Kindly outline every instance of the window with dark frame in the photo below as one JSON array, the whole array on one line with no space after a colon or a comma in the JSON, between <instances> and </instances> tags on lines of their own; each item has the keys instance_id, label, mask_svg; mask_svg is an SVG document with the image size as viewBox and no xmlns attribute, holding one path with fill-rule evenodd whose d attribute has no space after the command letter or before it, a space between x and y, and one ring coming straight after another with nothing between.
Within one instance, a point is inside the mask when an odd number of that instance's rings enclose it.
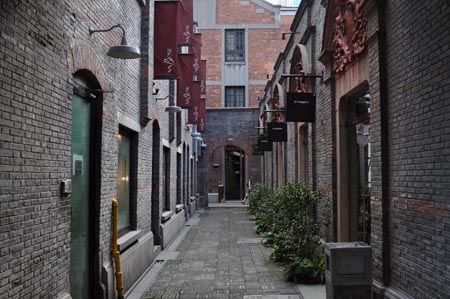
<instances>
[{"instance_id":1,"label":"window with dark frame","mask_svg":"<svg viewBox=\"0 0 450 299\"><path fill-rule=\"evenodd\" d=\"M225 62L245 62L245 30L239 29L235 29L231 30L225 30Z\"/></svg>"},{"instance_id":2,"label":"window with dark frame","mask_svg":"<svg viewBox=\"0 0 450 299\"><path fill-rule=\"evenodd\" d=\"M225 87L225 107L245 107L245 87L233 86L235 87Z\"/></svg>"},{"instance_id":3,"label":"window with dark frame","mask_svg":"<svg viewBox=\"0 0 450 299\"><path fill-rule=\"evenodd\" d=\"M119 218L119 234L122 235L131 230L135 229L135 222L136 206L135 201L137 188L136 184L137 154L137 137L135 132L122 127L120 127L118 137L118 186Z\"/></svg>"},{"instance_id":4,"label":"window with dark frame","mask_svg":"<svg viewBox=\"0 0 450 299\"><path fill-rule=\"evenodd\" d=\"M170 174L170 148L166 147L163 147L163 178L162 176L163 186L164 210L166 211L170 211L170 179L171 181Z\"/></svg>"}]
</instances>

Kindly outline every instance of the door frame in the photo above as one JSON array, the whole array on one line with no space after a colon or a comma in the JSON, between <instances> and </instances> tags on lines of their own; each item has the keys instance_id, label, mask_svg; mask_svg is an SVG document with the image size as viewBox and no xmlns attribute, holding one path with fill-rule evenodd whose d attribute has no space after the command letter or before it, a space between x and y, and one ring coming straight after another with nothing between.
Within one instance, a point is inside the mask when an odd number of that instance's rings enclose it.
<instances>
[{"instance_id":1,"label":"door frame","mask_svg":"<svg viewBox=\"0 0 450 299\"><path fill-rule=\"evenodd\" d=\"M73 88L73 94L88 100L91 102L90 129L90 137L89 144L90 155L89 168L90 172L89 179L89 233L89 245L88 249L89 269L89 294L90 298L100 298L104 295L105 289L102 283L101 274L103 259L100 252L100 227L101 171L102 145L102 125L103 103L103 94L100 86L94 75L87 70L80 70L74 74L73 78L76 83ZM95 93L90 91L95 90Z\"/></svg>"}]
</instances>

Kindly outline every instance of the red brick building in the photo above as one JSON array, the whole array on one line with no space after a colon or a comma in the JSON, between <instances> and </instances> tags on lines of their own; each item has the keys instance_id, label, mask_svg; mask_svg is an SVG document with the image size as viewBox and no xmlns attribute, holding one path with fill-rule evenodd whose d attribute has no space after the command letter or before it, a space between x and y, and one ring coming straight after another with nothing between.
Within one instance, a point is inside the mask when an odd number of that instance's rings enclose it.
<instances>
[{"instance_id":1,"label":"red brick building","mask_svg":"<svg viewBox=\"0 0 450 299\"><path fill-rule=\"evenodd\" d=\"M288 30L297 9L296 7L284 7L261 0L242 1L238 0L195 0L194 5L194 17L198 24L198 30L202 35L202 55L207 61L207 97L206 102L207 110L205 140L208 146L201 162L200 176L207 178L203 186L199 186L206 203L208 196L212 202L217 201L218 185L224 185L225 199L241 199L245 192L245 183L249 181L254 182L260 180L260 172L256 157L251 155L251 144L255 142L256 132L253 114L258 113L258 97L263 95L268 76L273 73L273 62L286 44L281 35Z\"/></svg>"}]
</instances>

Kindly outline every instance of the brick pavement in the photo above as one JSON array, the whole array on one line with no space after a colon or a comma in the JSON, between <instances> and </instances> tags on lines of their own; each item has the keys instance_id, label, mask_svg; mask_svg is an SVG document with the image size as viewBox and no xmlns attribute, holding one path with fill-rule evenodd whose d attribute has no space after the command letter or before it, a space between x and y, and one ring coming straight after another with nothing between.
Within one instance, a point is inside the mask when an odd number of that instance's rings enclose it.
<instances>
[{"instance_id":1,"label":"brick pavement","mask_svg":"<svg viewBox=\"0 0 450 299\"><path fill-rule=\"evenodd\" d=\"M217 208L207 210L202 214L200 224L192 227L176 250L179 254L173 260L168 260L152 285L142 298L242 298L249 295L297 295L289 298L302 298L294 284L284 282L281 268L269 260L270 249L261 245L254 229L254 222L249 220L249 216L244 208Z\"/></svg>"}]
</instances>

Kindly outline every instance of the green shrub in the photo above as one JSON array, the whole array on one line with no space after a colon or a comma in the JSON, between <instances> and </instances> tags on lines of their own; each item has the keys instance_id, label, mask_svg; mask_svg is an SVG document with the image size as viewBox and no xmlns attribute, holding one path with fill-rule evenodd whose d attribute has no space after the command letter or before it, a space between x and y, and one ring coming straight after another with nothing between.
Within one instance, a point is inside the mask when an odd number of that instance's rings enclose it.
<instances>
[{"instance_id":1,"label":"green shrub","mask_svg":"<svg viewBox=\"0 0 450 299\"><path fill-rule=\"evenodd\" d=\"M285 275L288 280L309 280L321 283L323 275L323 260L319 244L318 229L318 225L315 220L315 213L316 205L321 195L320 193L313 191L304 183L290 183L281 187L274 192L271 192L261 185L257 185L250 194L250 211L256 220L256 224L257 232L261 234L264 239L264 244L272 247L271 259L278 263L285 265Z\"/></svg>"},{"instance_id":2,"label":"green shrub","mask_svg":"<svg viewBox=\"0 0 450 299\"><path fill-rule=\"evenodd\" d=\"M297 283L302 283L306 284L313 283L324 283L324 278L325 264L324 259L321 255L317 255L311 259L307 258L296 257L291 263L285 266L285 279L289 281L293 281Z\"/></svg>"}]
</instances>

